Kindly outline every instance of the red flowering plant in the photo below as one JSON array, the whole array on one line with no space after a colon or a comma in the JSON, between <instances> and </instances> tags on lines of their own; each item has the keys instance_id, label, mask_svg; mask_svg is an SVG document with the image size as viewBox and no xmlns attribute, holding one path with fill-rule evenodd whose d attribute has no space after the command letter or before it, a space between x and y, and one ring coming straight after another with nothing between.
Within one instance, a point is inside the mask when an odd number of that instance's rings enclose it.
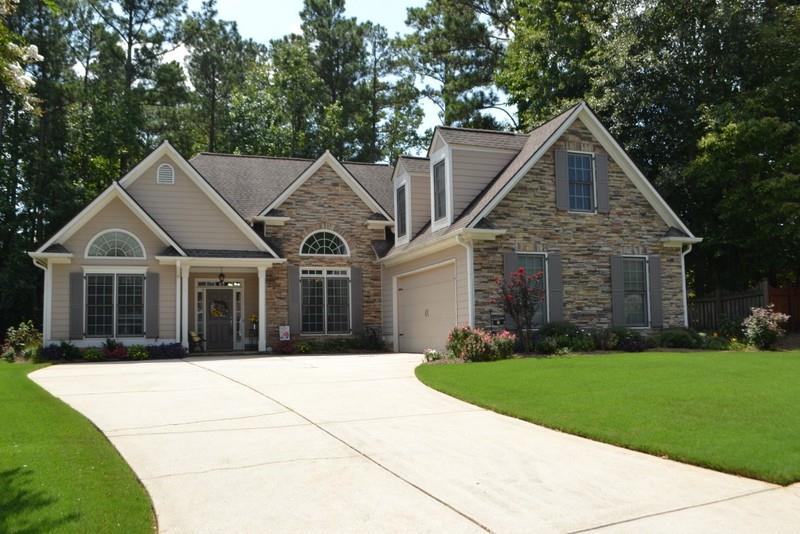
<instances>
[{"instance_id":1,"label":"red flowering plant","mask_svg":"<svg viewBox=\"0 0 800 534\"><path fill-rule=\"evenodd\" d=\"M497 285L496 297L494 303L501 305L505 314L513 320L518 339L522 341L524 352L530 352L532 331L534 318L544 298L543 278L545 274L541 271L530 274L521 266L507 278L498 277L496 281Z\"/></svg>"}]
</instances>

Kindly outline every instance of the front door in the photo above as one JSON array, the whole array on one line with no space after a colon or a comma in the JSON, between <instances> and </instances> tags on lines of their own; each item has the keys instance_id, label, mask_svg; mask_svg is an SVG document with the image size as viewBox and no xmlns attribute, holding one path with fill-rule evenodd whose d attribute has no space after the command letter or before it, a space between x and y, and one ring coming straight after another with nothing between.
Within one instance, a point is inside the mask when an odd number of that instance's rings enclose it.
<instances>
[{"instance_id":1,"label":"front door","mask_svg":"<svg viewBox=\"0 0 800 534\"><path fill-rule=\"evenodd\" d=\"M206 343L208 351L228 351L233 350L234 327L233 298L233 289L214 289L208 288L206 292L206 320L207 334Z\"/></svg>"}]
</instances>

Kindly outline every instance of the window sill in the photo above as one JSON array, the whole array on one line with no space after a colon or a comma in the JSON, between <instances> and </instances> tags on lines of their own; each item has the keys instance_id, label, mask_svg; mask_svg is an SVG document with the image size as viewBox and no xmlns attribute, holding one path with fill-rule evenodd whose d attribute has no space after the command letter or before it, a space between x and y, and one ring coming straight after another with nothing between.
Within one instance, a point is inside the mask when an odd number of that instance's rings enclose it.
<instances>
[{"instance_id":1,"label":"window sill","mask_svg":"<svg viewBox=\"0 0 800 534\"><path fill-rule=\"evenodd\" d=\"M354 335L351 330L350 332L342 333L299 333L300 337L309 337L307 338L316 337L338 337Z\"/></svg>"},{"instance_id":2,"label":"window sill","mask_svg":"<svg viewBox=\"0 0 800 534\"><path fill-rule=\"evenodd\" d=\"M587 216L592 215L596 215L599 213L595 210L590 211L578 210L567 210L567 213L571 214L580 215L585 215Z\"/></svg>"}]
</instances>

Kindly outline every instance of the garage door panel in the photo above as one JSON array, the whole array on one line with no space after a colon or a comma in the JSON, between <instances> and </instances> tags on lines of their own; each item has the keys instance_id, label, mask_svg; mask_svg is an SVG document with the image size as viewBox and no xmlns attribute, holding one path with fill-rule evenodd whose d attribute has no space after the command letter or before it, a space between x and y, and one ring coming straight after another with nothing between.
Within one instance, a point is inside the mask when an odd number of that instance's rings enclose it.
<instances>
[{"instance_id":1,"label":"garage door panel","mask_svg":"<svg viewBox=\"0 0 800 534\"><path fill-rule=\"evenodd\" d=\"M447 265L398 279L397 307L398 315L399 350L406 352L421 352L427 348L444 349L448 333L456 323L455 292L455 270L453 265Z\"/></svg>"}]
</instances>

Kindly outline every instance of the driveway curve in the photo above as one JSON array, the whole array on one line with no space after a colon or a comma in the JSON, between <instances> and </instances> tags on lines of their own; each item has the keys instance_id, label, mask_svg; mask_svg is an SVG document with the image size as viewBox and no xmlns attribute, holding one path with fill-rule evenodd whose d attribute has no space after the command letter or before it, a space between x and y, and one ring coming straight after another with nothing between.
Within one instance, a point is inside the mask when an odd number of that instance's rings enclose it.
<instances>
[{"instance_id":1,"label":"driveway curve","mask_svg":"<svg viewBox=\"0 0 800 534\"><path fill-rule=\"evenodd\" d=\"M92 420L121 452L151 494L162 533L299 532L542 532L628 531L667 532L793 532L800 523L800 485L786 488L690 466L569 435L490 412L433 391L416 380L412 371L421 359L418 355L383 354L356 356L224 357L166 361L57 365L37 371L30 378Z\"/></svg>"}]
</instances>

